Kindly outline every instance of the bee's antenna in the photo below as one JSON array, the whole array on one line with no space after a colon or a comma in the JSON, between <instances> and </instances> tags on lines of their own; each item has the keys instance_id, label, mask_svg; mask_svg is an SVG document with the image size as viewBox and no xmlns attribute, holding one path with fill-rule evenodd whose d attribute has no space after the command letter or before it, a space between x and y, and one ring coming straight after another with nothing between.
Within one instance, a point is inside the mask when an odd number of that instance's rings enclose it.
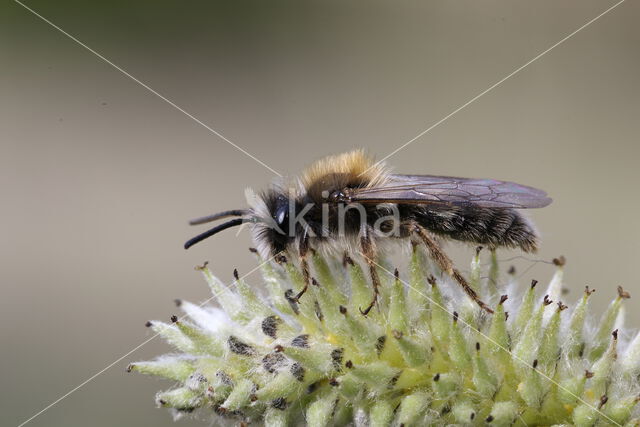
<instances>
[{"instance_id":1,"label":"bee's antenna","mask_svg":"<svg viewBox=\"0 0 640 427\"><path fill-rule=\"evenodd\" d=\"M215 234L228 228L240 225L244 222L248 221L242 218L237 218L224 223L217 226L189 240L184 244L184 248L187 249L199 242Z\"/></svg>"},{"instance_id":2,"label":"bee's antenna","mask_svg":"<svg viewBox=\"0 0 640 427\"><path fill-rule=\"evenodd\" d=\"M216 220L226 218L232 216L242 216L246 215L249 211L240 209L238 210L231 210L225 211L210 215L190 220L189 223L191 225L197 225L212 222Z\"/></svg>"}]
</instances>

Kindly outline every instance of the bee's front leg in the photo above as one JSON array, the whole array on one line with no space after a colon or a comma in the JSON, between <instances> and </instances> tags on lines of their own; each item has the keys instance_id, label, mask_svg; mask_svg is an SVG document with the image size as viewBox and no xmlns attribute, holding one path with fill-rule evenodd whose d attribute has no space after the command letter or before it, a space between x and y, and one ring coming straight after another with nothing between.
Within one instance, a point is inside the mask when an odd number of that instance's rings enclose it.
<instances>
[{"instance_id":1,"label":"bee's front leg","mask_svg":"<svg viewBox=\"0 0 640 427\"><path fill-rule=\"evenodd\" d=\"M309 265L307 260L310 248L309 243L309 238L307 233L303 233L299 241L298 250L300 257L300 261L302 272L303 277L304 285L300 292L296 296L292 297L295 302L299 302L299 300L305 293L308 289L310 281L310 274Z\"/></svg>"},{"instance_id":2,"label":"bee's front leg","mask_svg":"<svg viewBox=\"0 0 640 427\"><path fill-rule=\"evenodd\" d=\"M492 314L493 310L485 303L481 300L473 288L468 283L462 274L455 267L452 261L436 241L430 235L429 231L416 222L412 222L407 225L409 231L418 236L420 240L424 243L428 251L429 255L435 262L441 270L453 278L463 289L467 295L483 309Z\"/></svg>"},{"instance_id":3,"label":"bee's front leg","mask_svg":"<svg viewBox=\"0 0 640 427\"><path fill-rule=\"evenodd\" d=\"M360 241L361 251L369 267L369 269L373 287L373 297L371 302L367 308L363 310L360 307L360 311L362 315L366 316L377 303L378 297L379 295L380 281L376 267L377 252L374 241L372 239L373 231L367 227L361 231Z\"/></svg>"}]
</instances>

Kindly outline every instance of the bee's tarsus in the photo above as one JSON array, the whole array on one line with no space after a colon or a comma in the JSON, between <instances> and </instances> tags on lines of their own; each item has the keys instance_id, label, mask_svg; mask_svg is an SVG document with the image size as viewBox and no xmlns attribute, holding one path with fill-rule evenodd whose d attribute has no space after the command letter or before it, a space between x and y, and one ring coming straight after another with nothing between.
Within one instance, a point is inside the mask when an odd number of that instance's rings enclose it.
<instances>
[{"instance_id":1,"label":"bee's tarsus","mask_svg":"<svg viewBox=\"0 0 640 427\"><path fill-rule=\"evenodd\" d=\"M299 302L300 298L305 294L308 289L310 282L310 272L309 265L307 260L307 256L311 248L309 246L309 240L306 234L300 238L299 245L299 249L300 261L302 272L303 277L304 285L302 289L294 298L295 302Z\"/></svg>"},{"instance_id":2,"label":"bee's tarsus","mask_svg":"<svg viewBox=\"0 0 640 427\"><path fill-rule=\"evenodd\" d=\"M407 228L415 233L425 245L431 258L434 260L441 270L451 276L463 289L468 296L479 306L488 313L495 313L486 303L481 300L475 291L468 283L464 277L454 266L452 261L440 247L436 241L431 237L426 229L415 222L411 222Z\"/></svg>"},{"instance_id":3,"label":"bee's tarsus","mask_svg":"<svg viewBox=\"0 0 640 427\"><path fill-rule=\"evenodd\" d=\"M364 316L367 316L371 310L376 304L377 300L377 293L376 293L373 300L371 302L369 306L364 310L363 311L360 307L359 309L360 313Z\"/></svg>"},{"instance_id":4,"label":"bee's tarsus","mask_svg":"<svg viewBox=\"0 0 640 427\"><path fill-rule=\"evenodd\" d=\"M296 303L298 303L301 297L305 294L308 289L308 284L305 284L301 291L292 298Z\"/></svg>"},{"instance_id":5,"label":"bee's tarsus","mask_svg":"<svg viewBox=\"0 0 640 427\"><path fill-rule=\"evenodd\" d=\"M369 267L370 274L373 288L373 297L371 303L365 310L359 309L362 315L366 316L377 303L378 297L379 295L380 281L376 267L376 263L375 259L376 255L376 250L369 234L369 230L365 228L362 233L360 242L362 253Z\"/></svg>"}]
</instances>

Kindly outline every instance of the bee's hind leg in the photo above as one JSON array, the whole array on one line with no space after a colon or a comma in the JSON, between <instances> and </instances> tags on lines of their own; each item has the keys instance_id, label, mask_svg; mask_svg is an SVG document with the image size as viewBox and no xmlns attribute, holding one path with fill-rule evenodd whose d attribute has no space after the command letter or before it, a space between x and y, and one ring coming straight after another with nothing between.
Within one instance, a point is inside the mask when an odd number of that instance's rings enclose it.
<instances>
[{"instance_id":1,"label":"bee's hind leg","mask_svg":"<svg viewBox=\"0 0 640 427\"><path fill-rule=\"evenodd\" d=\"M377 303L378 297L379 295L380 281L376 267L377 252L375 246L375 244L372 239L372 230L363 229L360 239L360 244L362 253L368 265L373 288L373 297L371 302L365 310L359 309L362 315L366 316Z\"/></svg>"},{"instance_id":2,"label":"bee's hind leg","mask_svg":"<svg viewBox=\"0 0 640 427\"><path fill-rule=\"evenodd\" d=\"M298 248L300 259L300 263L303 277L304 285L298 294L293 297L293 299L296 303L303 296L308 289L310 281L310 273L308 261L308 255L310 251L309 239L307 234L306 233L300 238Z\"/></svg>"},{"instance_id":3,"label":"bee's hind leg","mask_svg":"<svg viewBox=\"0 0 640 427\"><path fill-rule=\"evenodd\" d=\"M493 314L493 310L485 303L481 300L473 288L469 284L462 274L456 269L452 261L426 229L416 222L412 222L407 225L409 231L416 234L425 245L430 256L441 270L453 278L463 289L468 296L485 311Z\"/></svg>"}]
</instances>

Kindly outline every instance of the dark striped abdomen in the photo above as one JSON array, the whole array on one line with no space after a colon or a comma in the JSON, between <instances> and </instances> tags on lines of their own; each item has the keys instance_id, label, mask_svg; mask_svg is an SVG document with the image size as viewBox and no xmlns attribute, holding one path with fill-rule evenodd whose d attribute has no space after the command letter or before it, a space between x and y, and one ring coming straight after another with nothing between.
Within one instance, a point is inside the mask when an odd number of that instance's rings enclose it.
<instances>
[{"instance_id":1,"label":"dark striped abdomen","mask_svg":"<svg viewBox=\"0 0 640 427\"><path fill-rule=\"evenodd\" d=\"M407 215L435 234L456 240L485 245L493 248L502 246L513 248L517 247L526 252L534 252L537 248L537 234L535 228L519 211L512 209L483 208L471 205L465 206L440 206L432 207L404 205L399 208Z\"/></svg>"}]
</instances>

